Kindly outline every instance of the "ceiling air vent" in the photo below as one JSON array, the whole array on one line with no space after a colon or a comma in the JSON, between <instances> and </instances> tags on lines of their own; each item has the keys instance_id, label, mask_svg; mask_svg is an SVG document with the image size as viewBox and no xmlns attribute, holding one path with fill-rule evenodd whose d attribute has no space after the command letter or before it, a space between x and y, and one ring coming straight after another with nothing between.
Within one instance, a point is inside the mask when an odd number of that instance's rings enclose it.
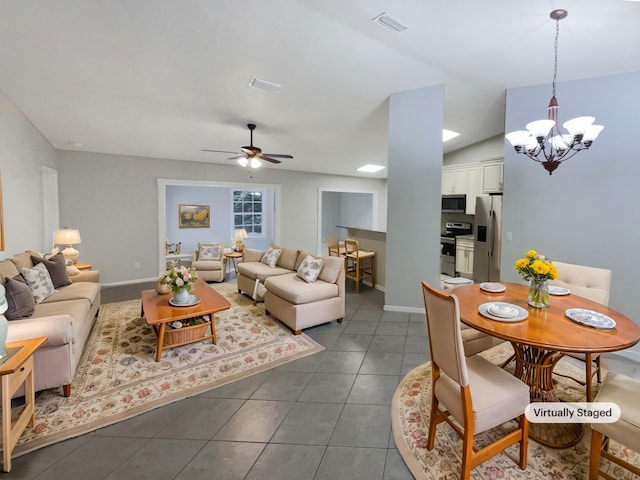
<instances>
[{"instance_id":1,"label":"ceiling air vent","mask_svg":"<svg viewBox=\"0 0 640 480\"><path fill-rule=\"evenodd\" d=\"M397 33L401 33L409 28L406 25L394 18L384 12L379 15L373 18L372 21L392 31Z\"/></svg>"}]
</instances>

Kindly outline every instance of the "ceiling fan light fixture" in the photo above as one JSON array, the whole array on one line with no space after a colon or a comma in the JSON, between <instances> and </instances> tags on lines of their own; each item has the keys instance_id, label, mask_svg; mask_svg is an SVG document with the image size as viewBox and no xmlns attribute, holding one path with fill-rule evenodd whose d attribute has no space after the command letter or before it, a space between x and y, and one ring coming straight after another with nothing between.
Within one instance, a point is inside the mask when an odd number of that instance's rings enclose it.
<instances>
[{"instance_id":1,"label":"ceiling fan light fixture","mask_svg":"<svg viewBox=\"0 0 640 480\"><path fill-rule=\"evenodd\" d=\"M251 157L250 164L251 168L252 168L256 169L261 167L261 162L258 158L254 157L252 159Z\"/></svg>"},{"instance_id":2,"label":"ceiling fan light fixture","mask_svg":"<svg viewBox=\"0 0 640 480\"><path fill-rule=\"evenodd\" d=\"M237 159L237 163L242 167L246 167L249 163L248 159L245 157L241 157Z\"/></svg>"}]
</instances>

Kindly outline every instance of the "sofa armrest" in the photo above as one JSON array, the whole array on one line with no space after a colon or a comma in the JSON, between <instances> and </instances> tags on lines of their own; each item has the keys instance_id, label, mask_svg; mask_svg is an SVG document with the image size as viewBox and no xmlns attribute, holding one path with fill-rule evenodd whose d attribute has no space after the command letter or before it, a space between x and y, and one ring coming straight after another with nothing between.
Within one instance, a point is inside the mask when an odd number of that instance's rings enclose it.
<instances>
[{"instance_id":1,"label":"sofa armrest","mask_svg":"<svg viewBox=\"0 0 640 480\"><path fill-rule=\"evenodd\" d=\"M243 255L242 260L244 262L259 262L261 259L264 253L264 251L257 250L253 249L246 249L246 247L243 251Z\"/></svg>"},{"instance_id":2,"label":"sofa armrest","mask_svg":"<svg viewBox=\"0 0 640 480\"><path fill-rule=\"evenodd\" d=\"M48 337L43 347L61 346L72 343L73 336L72 331L72 317L65 314L42 317L22 319L9 321L7 341L13 341L26 339L43 336Z\"/></svg>"},{"instance_id":3,"label":"sofa armrest","mask_svg":"<svg viewBox=\"0 0 640 480\"><path fill-rule=\"evenodd\" d=\"M99 283L99 270L81 270L79 274L75 275L69 277L73 283L82 282L90 282Z\"/></svg>"}]
</instances>

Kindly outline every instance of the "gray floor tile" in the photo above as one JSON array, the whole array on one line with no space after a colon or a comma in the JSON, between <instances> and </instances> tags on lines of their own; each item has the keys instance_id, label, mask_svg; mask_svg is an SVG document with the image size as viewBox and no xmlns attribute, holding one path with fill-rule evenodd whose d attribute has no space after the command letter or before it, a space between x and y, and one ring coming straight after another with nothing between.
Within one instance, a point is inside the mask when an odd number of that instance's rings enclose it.
<instances>
[{"instance_id":1,"label":"gray floor tile","mask_svg":"<svg viewBox=\"0 0 640 480\"><path fill-rule=\"evenodd\" d=\"M222 440L254 442L268 442L292 406L293 402L252 400L248 400L225 425L219 430L214 439L217 440Z\"/></svg>"},{"instance_id":2,"label":"gray floor tile","mask_svg":"<svg viewBox=\"0 0 640 480\"><path fill-rule=\"evenodd\" d=\"M341 335L337 333L310 333L309 336L324 347L330 350Z\"/></svg>"},{"instance_id":3,"label":"gray floor tile","mask_svg":"<svg viewBox=\"0 0 640 480\"><path fill-rule=\"evenodd\" d=\"M198 396L202 397L229 398L247 399L251 397L271 373L270 369L269 371L259 373L255 375L216 388L203 393Z\"/></svg>"},{"instance_id":4,"label":"gray floor tile","mask_svg":"<svg viewBox=\"0 0 640 480\"><path fill-rule=\"evenodd\" d=\"M307 402L345 403L355 379L357 374L323 373L317 372L312 378L302 394L301 394L298 401Z\"/></svg>"},{"instance_id":5,"label":"gray floor tile","mask_svg":"<svg viewBox=\"0 0 640 480\"><path fill-rule=\"evenodd\" d=\"M217 432L236 412L243 404L245 400L239 399L223 399L195 397L182 402L184 409L177 415L156 435L156 438L193 439L210 440Z\"/></svg>"},{"instance_id":6,"label":"gray floor tile","mask_svg":"<svg viewBox=\"0 0 640 480\"><path fill-rule=\"evenodd\" d=\"M379 335L375 334L368 351L371 352L390 352L403 353L405 349L405 344L406 336L390 335Z\"/></svg>"},{"instance_id":7,"label":"gray floor tile","mask_svg":"<svg viewBox=\"0 0 640 480\"><path fill-rule=\"evenodd\" d=\"M429 354L429 348L428 337L424 336L408 336L405 346L405 353L420 353Z\"/></svg>"},{"instance_id":8,"label":"gray floor tile","mask_svg":"<svg viewBox=\"0 0 640 480\"><path fill-rule=\"evenodd\" d=\"M401 370L401 376L404 376L416 367L430 361L430 356L423 353L404 353L403 360Z\"/></svg>"},{"instance_id":9,"label":"gray floor tile","mask_svg":"<svg viewBox=\"0 0 640 480\"><path fill-rule=\"evenodd\" d=\"M293 445L269 444L264 450L247 475L245 480L264 480L268 479L289 480L313 480L317 469L322 459L325 447L321 446Z\"/></svg>"},{"instance_id":10,"label":"gray floor tile","mask_svg":"<svg viewBox=\"0 0 640 480\"><path fill-rule=\"evenodd\" d=\"M315 480L334 480L338 479L361 480L373 480L382 479L385 459L386 449L364 448L338 447L329 446L320 464Z\"/></svg>"},{"instance_id":11,"label":"gray floor tile","mask_svg":"<svg viewBox=\"0 0 640 480\"><path fill-rule=\"evenodd\" d=\"M328 354L328 350L324 350L285 364L278 367L273 370L280 371L311 372L312 373L318 370L318 368Z\"/></svg>"},{"instance_id":12,"label":"gray floor tile","mask_svg":"<svg viewBox=\"0 0 640 480\"><path fill-rule=\"evenodd\" d=\"M336 426L336 428L328 445L338 446L386 448L388 443L388 439L391 428L391 419L388 406L366 405L346 404Z\"/></svg>"},{"instance_id":13,"label":"gray floor tile","mask_svg":"<svg viewBox=\"0 0 640 480\"><path fill-rule=\"evenodd\" d=\"M366 353L362 351L351 352L353 351L332 351L330 355L327 356L319 367L317 372L334 373L357 373L359 370Z\"/></svg>"},{"instance_id":14,"label":"gray floor tile","mask_svg":"<svg viewBox=\"0 0 640 480\"><path fill-rule=\"evenodd\" d=\"M357 321L376 322L381 319L383 314L382 310L379 310L359 308L357 312L352 317L351 321Z\"/></svg>"},{"instance_id":15,"label":"gray floor tile","mask_svg":"<svg viewBox=\"0 0 640 480\"><path fill-rule=\"evenodd\" d=\"M344 329L344 334L362 334L371 335L375 333L377 327L378 321L359 321L353 320L349 322L349 325Z\"/></svg>"},{"instance_id":16,"label":"gray floor tile","mask_svg":"<svg viewBox=\"0 0 640 480\"><path fill-rule=\"evenodd\" d=\"M408 322L410 317L410 314L405 312L389 312L387 311L383 313L382 317L382 321L389 321Z\"/></svg>"},{"instance_id":17,"label":"gray floor tile","mask_svg":"<svg viewBox=\"0 0 640 480\"><path fill-rule=\"evenodd\" d=\"M173 439L150 439L145 444L136 454L131 456L109 475L105 480L117 480L125 478L132 478L143 480L173 480L204 446L205 442L197 440Z\"/></svg>"},{"instance_id":18,"label":"gray floor tile","mask_svg":"<svg viewBox=\"0 0 640 480\"><path fill-rule=\"evenodd\" d=\"M391 405L392 399L400 380L400 376L386 375L364 375L360 374L356 379L352 389L347 399L347 403L365 404L374 405Z\"/></svg>"},{"instance_id":19,"label":"gray floor tile","mask_svg":"<svg viewBox=\"0 0 640 480\"><path fill-rule=\"evenodd\" d=\"M427 337L428 333L426 323L422 322L410 322L407 331L407 335L412 336L422 336Z\"/></svg>"},{"instance_id":20,"label":"gray floor tile","mask_svg":"<svg viewBox=\"0 0 640 480\"><path fill-rule=\"evenodd\" d=\"M403 356L403 353L382 352L367 352L359 373L364 374L400 375Z\"/></svg>"},{"instance_id":21,"label":"gray floor tile","mask_svg":"<svg viewBox=\"0 0 640 480\"><path fill-rule=\"evenodd\" d=\"M213 441L207 443L195 457L176 478L176 480L209 480L215 478L215 480L235 480L244 478L266 445L261 443L227 442Z\"/></svg>"},{"instance_id":22,"label":"gray floor tile","mask_svg":"<svg viewBox=\"0 0 640 480\"><path fill-rule=\"evenodd\" d=\"M344 404L320 403L309 403L297 402L291 409L278 429L272 438L270 443L281 443L307 445L327 445L342 411Z\"/></svg>"},{"instance_id":23,"label":"gray floor tile","mask_svg":"<svg viewBox=\"0 0 640 480\"><path fill-rule=\"evenodd\" d=\"M383 480L413 480L414 478L401 456L396 449L389 449L387 452L387 457L384 472Z\"/></svg>"},{"instance_id":24,"label":"gray floor tile","mask_svg":"<svg viewBox=\"0 0 640 480\"><path fill-rule=\"evenodd\" d=\"M407 332L409 324L408 320L402 321L388 321L383 318L378 324L375 334L378 335L400 335L404 336L407 335Z\"/></svg>"},{"instance_id":25,"label":"gray floor tile","mask_svg":"<svg viewBox=\"0 0 640 480\"><path fill-rule=\"evenodd\" d=\"M300 395L304 390L306 386L313 374L309 372L294 372L278 370L273 370L270 374L252 396L251 399L266 400L286 400L293 401L297 400Z\"/></svg>"},{"instance_id":26,"label":"gray floor tile","mask_svg":"<svg viewBox=\"0 0 640 480\"><path fill-rule=\"evenodd\" d=\"M339 351L367 351L374 335L360 334L351 334L343 333L333 346L332 350Z\"/></svg>"}]
</instances>

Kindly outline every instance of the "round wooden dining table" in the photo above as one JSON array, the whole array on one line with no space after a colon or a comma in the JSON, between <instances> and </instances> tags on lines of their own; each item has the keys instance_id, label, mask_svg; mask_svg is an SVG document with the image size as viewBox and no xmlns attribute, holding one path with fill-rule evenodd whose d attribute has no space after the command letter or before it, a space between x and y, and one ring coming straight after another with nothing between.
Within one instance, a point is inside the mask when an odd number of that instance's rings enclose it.
<instances>
[{"instance_id":1,"label":"round wooden dining table","mask_svg":"<svg viewBox=\"0 0 640 480\"><path fill-rule=\"evenodd\" d=\"M554 402L559 401L553 386L552 371L565 352L597 353L612 352L631 347L640 341L640 327L626 316L604 305L573 294L550 297L549 308L535 308L528 305L528 285L505 282L500 282L507 287L502 293L492 293L482 290L478 284L462 285L451 292L458 298L461 321L470 327L510 342L515 352L515 375L530 387L531 402ZM530 428L530 437L549 447L562 448L574 445L579 441L583 433L582 424L553 424L531 423ZM520 306L528 311L528 318L518 321L498 321L479 314L479 306L492 302L504 302ZM616 321L612 330L600 330L577 323L567 317L565 313L570 308L588 309L605 315Z\"/></svg>"}]
</instances>

